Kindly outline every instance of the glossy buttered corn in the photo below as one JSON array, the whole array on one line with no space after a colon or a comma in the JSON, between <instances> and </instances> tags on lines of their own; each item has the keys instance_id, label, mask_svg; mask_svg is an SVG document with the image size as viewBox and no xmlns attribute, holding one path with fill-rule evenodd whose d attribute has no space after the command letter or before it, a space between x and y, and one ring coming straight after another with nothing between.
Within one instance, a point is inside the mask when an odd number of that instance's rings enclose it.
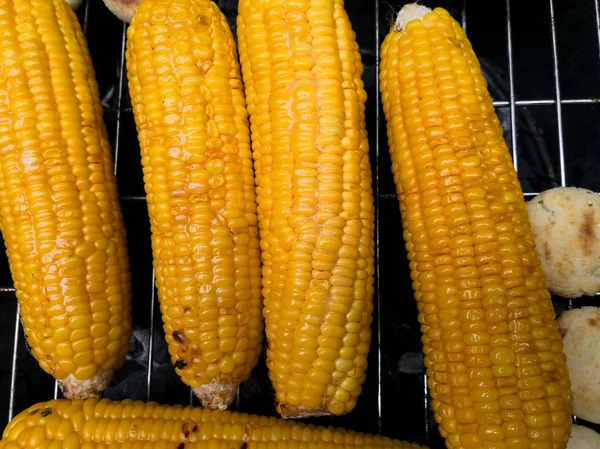
<instances>
[{"instance_id":1,"label":"glossy buttered corn","mask_svg":"<svg viewBox=\"0 0 600 449\"><path fill-rule=\"evenodd\" d=\"M125 233L118 201L112 156L103 121L103 113L93 69L86 43L75 14L64 0L6 0L0 6L0 224L20 307L21 319L30 349L42 368L57 379L67 397L85 397L97 394L109 384L114 370L123 364L131 334L130 311L130 278Z\"/></svg>"},{"instance_id":2,"label":"glossy buttered corn","mask_svg":"<svg viewBox=\"0 0 600 449\"><path fill-rule=\"evenodd\" d=\"M376 449L385 447L399 449L427 449L419 445L377 436L334 428L286 422L275 418L190 407L168 406L129 400L114 402L103 400L90 399L83 401L57 400L34 405L14 418L5 429L0 445L0 449L76 448L87 449L113 448L166 449L300 449L304 448L319 449L349 449L353 448Z\"/></svg>"},{"instance_id":3,"label":"glossy buttered corn","mask_svg":"<svg viewBox=\"0 0 600 449\"><path fill-rule=\"evenodd\" d=\"M152 243L158 293L169 351L177 372L207 407L224 409L232 402L239 383L247 378L258 359L263 331L260 280L260 259L249 125L235 45L226 19L215 4L207 0L143 0L135 13L128 31L127 64L130 91L139 137L152 234Z\"/></svg>"},{"instance_id":4,"label":"glossy buttered corn","mask_svg":"<svg viewBox=\"0 0 600 449\"><path fill-rule=\"evenodd\" d=\"M251 122L253 152L255 163L263 269L263 289L268 346L267 350L269 374L275 388L277 410L285 417L346 413L353 409L365 378L371 333L373 281L374 225L370 167L364 117L366 95L361 81L362 65L355 37L341 0L301 0L290 2L282 0L241 0L239 4L238 36L245 90Z\"/></svg>"},{"instance_id":5,"label":"glossy buttered corn","mask_svg":"<svg viewBox=\"0 0 600 449\"><path fill-rule=\"evenodd\" d=\"M382 45L380 82L395 182L400 202L404 232L423 337L425 359L435 418L449 448L563 449L569 437L572 411L570 385L553 307L536 252L521 189L477 59L467 38L459 25L444 9L431 11L421 6L411 5L404 9Z\"/></svg>"}]
</instances>

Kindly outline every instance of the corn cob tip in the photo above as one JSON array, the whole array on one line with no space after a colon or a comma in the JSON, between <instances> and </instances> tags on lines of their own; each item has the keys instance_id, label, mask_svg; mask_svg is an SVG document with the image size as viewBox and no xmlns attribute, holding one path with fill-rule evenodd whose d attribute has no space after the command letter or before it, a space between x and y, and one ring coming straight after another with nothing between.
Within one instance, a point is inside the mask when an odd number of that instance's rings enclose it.
<instances>
[{"instance_id":1,"label":"corn cob tip","mask_svg":"<svg viewBox=\"0 0 600 449\"><path fill-rule=\"evenodd\" d=\"M71 374L65 378L58 380L59 386L66 399L76 399L99 398L101 394L110 384L113 378L113 372L112 368L107 370L99 370L92 378L84 380L77 379Z\"/></svg>"},{"instance_id":2,"label":"corn cob tip","mask_svg":"<svg viewBox=\"0 0 600 449\"><path fill-rule=\"evenodd\" d=\"M416 3L412 3L404 6L398 14L394 24L394 31L403 31L408 23L413 20L418 19L422 19L427 13L431 12L431 9L422 5Z\"/></svg>"},{"instance_id":3,"label":"corn cob tip","mask_svg":"<svg viewBox=\"0 0 600 449\"><path fill-rule=\"evenodd\" d=\"M201 402L205 408L222 410L226 410L233 401L237 392L238 384L223 385L214 379L210 383L194 388L193 389L194 394Z\"/></svg>"},{"instance_id":4,"label":"corn cob tip","mask_svg":"<svg viewBox=\"0 0 600 449\"><path fill-rule=\"evenodd\" d=\"M132 19L134 13L141 0L103 0L106 6L115 16L121 20L126 23L130 23ZM76 0L68 0L71 1L78 1Z\"/></svg>"}]
</instances>

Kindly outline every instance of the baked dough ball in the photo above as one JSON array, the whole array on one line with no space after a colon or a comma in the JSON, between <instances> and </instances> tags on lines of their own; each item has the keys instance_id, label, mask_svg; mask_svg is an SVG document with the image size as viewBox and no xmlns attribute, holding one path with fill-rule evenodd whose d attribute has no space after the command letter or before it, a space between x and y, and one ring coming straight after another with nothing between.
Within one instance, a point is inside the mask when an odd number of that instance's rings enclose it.
<instances>
[{"instance_id":1,"label":"baked dough ball","mask_svg":"<svg viewBox=\"0 0 600 449\"><path fill-rule=\"evenodd\" d=\"M583 426L577 425L572 425L571 435L567 445L567 449L596 449L600 448L600 435L593 430L589 428Z\"/></svg>"},{"instance_id":2,"label":"baked dough ball","mask_svg":"<svg viewBox=\"0 0 600 449\"><path fill-rule=\"evenodd\" d=\"M536 246L540 256L548 287L551 292L567 298L575 298L585 295L593 295L600 291L600 195L589 190L571 187L550 189L542 193L527 203L527 208L534 235Z\"/></svg>"},{"instance_id":3,"label":"baked dough ball","mask_svg":"<svg viewBox=\"0 0 600 449\"><path fill-rule=\"evenodd\" d=\"M77 10L80 6L82 2L82 0L66 0L67 2L71 7L74 11L78 11Z\"/></svg>"},{"instance_id":4,"label":"baked dough ball","mask_svg":"<svg viewBox=\"0 0 600 449\"><path fill-rule=\"evenodd\" d=\"M600 423L600 308L592 307L582 307L584 308L570 310L563 312L558 319L558 324L562 337L571 383L571 389L573 396L573 413L578 417L591 422Z\"/></svg>"},{"instance_id":5,"label":"baked dough ball","mask_svg":"<svg viewBox=\"0 0 600 449\"><path fill-rule=\"evenodd\" d=\"M108 9L118 18L126 23L130 23L132 19L134 13L141 0L103 0ZM69 0L72 1L82 1L80 0Z\"/></svg>"}]
</instances>

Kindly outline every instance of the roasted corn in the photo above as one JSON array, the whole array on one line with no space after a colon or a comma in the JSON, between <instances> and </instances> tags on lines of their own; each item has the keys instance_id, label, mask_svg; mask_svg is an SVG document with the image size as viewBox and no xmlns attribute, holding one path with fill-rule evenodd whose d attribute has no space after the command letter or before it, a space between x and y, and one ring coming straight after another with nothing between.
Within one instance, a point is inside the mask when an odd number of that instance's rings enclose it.
<instances>
[{"instance_id":1,"label":"roasted corn","mask_svg":"<svg viewBox=\"0 0 600 449\"><path fill-rule=\"evenodd\" d=\"M366 376L367 358L371 337L374 241L374 214L368 145L364 114L366 97L361 76L363 70L356 40L341 0L241 0L239 4L238 37L245 90L250 116L257 185L258 211L263 267L263 282L269 375L275 387L277 410L285 417L346 413L354 408Z\"/></svg>"},{"instance_id":2,"label":"roasted corn","mask_svg":"<svg viewBox=\"0 0 600 449\"><path fill-rule=\"evenodd\" d=\"M28 345L42 368L58 380L65 396L75 398L96 395L110 383L113 371L124 363L131 334L130 309L130 277L125 232L117 195L112 156L103 121L103 113L93 69L86 43L75 14L64 0L6 0L0 4L0 226L6 247Z\"/></svg>"},{"instance_id":3,"label":"roasted corn","mask_svg":"<svg viewBox=\"0 0 600 449\"><path fill-rule=\"evenodd\" d=\"M127 68L132 103L140 142L145 185L152 232L152 243L157 286L167 343L176 371L207 407L224 409L232 402L240 382L248 378L260 352L263 328L260 282L260 259L253 174L248 119L234 40L225 18L216 5L208 0L143 0L136 10L128 31Z\"/></svg>"},{"instance_id":4,"label":"roasted corn","mask_svg":"<svg viewBox=\"0 0 600 449\"><path fill-rule=\"evenodd\" d=\"M382 45L380 83L393 170L400 203L404 233L421 326L428 380L436 420L449 448L564 449L569 437L572 410L569 378L553 308L536 251L520 185L478 61L466 36L458 23L443 9L431 10L415 4L404 8Z\"/></svg>"},{"instance_id":5,"label":"roasted corn","mask_svg":"<svg viewBox=\"0 0 600 449\"><path fill-rule=\"evenodd\" d=\"M15 417L5 430L0 445L0 449L76 448L87 449L125 448L154 449L300 449L304 448L317 449L376 449L386 447L400 449L427 449L419 445L377 436L338 429L286 422L277 418L178 406L162 406L154 403L126 400L122 402L90 399L85 401L56 400L35 405Z\"/></svg>"}]
</instances>

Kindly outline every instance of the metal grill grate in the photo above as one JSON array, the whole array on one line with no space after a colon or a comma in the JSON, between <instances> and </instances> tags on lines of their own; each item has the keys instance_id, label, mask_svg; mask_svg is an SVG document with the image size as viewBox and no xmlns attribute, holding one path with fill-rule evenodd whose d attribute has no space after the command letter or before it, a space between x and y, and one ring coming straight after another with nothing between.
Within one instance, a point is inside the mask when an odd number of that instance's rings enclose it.
<instances>
[{"instance_id":1,"label":"metal grill grate","mask_svg":"<svg viewBox=\"0 0 600 449\"><path fill-rule=\"evenodd\" d=\"M376 211L376 285L374 331L367 382L356 411L347 417L318 419L313 422L338 425L429 443L432 448L444 447L428 407L427 384L419 364L420 338L405 260L396 198L391 181L383 114L379 105L378 73L379 47L386 33L389 10L397 11L405 2L347 0L346 5L358 37L366 68L365 75L368 92L367 117L373 164ZM429 6L447 7L465 28L473 23L478 25L470 37L479 56L478 46L483 40L481 21L493 21L492 29L500 29L504 36L494 35L488 39L504 39L505 68L501 68L506 96L492 92L497 110L505 115L507 141L512 150L515 166L519 168L531 145L525 137L536 129L534 117L547 130L541 141L536 134L532 141L545 143L546 152L539 158L549 167L524 195L529 198L545 188L570 184L600 190L600 185L588 185L569 175L567 159L565 131L578 134L580 130L566 128L564 107L586 108L593 117L598 111L595 107L600 101L600 92L593 93L592 83L600 85L598 77L575 91L587 90L591 95L567 97L563 93L559 47L568 43L568 34L559 34L557 9L577 8L576 17L593 17L585 22L592 40L577 42L594 53L588 69L600 74L600 0L530 0L526 10L535 14L534 19L548 23L540 27L549 47L551 89L543 95L517 95L518 85L523 86L523 73L518 74L515 52L525 43L514 44L515 13L524 14L524 7L515 1L441 0L437 2L424 1ZM148 238L140 243L145 251L132 251L138 227L148 226L143 191L134 187L141 186L141 171L124 67L126 27L111 16L100 3L86 0L78 14L89 42L98 75L110 73L98 60L105 33L116 36L114 48L107 50L120 53L116 59L108 57L116 74L114 84L100 94L111 92L105 106L105 116L114 149L114 172L118 175L122 206L126 216L134 285L134 311L142 311L137 327L146 332L143 356L130 356L127 363L143 366L143 373L137 370L135 398L195 404L193 396L186 388L183 396L181 383L174 377L167 377L167 382L155 382L158 353L155 347L163 340L154 285L154 272L147 258L150 243ZM5 257L0 255L0 317L5 317L0 334L0 422L0 429L18 412L35 402L60 396L56 383L48 380L27 352ZM237 410L274 415L271 396L262 359L248 390L240 392L234 406ZM219 0L219 4L234 27L236 0ZM494 19L482 13L482 2L493 10L505 12ZM573 305L556 297L555 305L559 311ZM124 397L129 387L106 394L117 398ZM153 393L155 384L168 395L157 397ZM129 382L126 377L117 380L123 384ZM170 398L172 390L180 392ZM88 34L92 22L95 29ZM521 121L525 130L520 133Z\"/></svg>"}]
</instances>

